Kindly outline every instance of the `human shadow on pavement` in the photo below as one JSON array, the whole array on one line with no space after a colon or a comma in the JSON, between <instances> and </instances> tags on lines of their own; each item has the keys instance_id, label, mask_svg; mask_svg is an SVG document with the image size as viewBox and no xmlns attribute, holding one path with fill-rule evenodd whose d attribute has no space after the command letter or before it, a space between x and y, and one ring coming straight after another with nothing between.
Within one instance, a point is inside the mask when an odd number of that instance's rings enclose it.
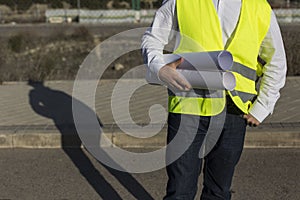
<instances>
[{"instance_id":1,"label":"human shadow on pavement","mask_svg":"<svg viewBox=\"0 0 300 200\"><path fill-rule=\"evenodd\" d=\"M102 199L117 200L121 198L115 189L95 167L85 152L81 147L82 142L81 141L75 126L72 111L72 101L76 104L85 116L90 117L87 115L96 115L93 110L83 103L64 92L47 87L41 82L28 81L28 84L34 88L29 91L29 99L32 109L38 114L44 117L52 119L56 127L60 131L63 151L67 154L82 175L99 195ZM102 164L109 172L112 175L137 199L153 199L151 196L135 178L130 173L118 171ZM91 141L96 141L95 145L99 145L101 132L91 135ZM102 154L107 158L110 159L108 155L103 150ZM102 125L100 119L98 118L101 127Z\"/></svg>"}]
</instances>

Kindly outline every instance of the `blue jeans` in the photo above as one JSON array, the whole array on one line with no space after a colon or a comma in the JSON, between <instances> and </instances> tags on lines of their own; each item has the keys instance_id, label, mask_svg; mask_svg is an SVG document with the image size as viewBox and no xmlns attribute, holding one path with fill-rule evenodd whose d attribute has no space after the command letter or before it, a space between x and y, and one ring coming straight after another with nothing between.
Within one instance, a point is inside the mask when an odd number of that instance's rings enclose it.
<instances>
[{"instance_id":1,"label":"blue jeans","mask_svg":"<svg viewBox=\"0 0 300 200\"><path fill-rule=\"evenodd\" d=\"M203 160L204 160L204 166L203 171L204 175L203 186L201 197L202 200L218 200L222 199L226 200L231 198L231 194L230 189L234 172L234 169L240 158L243 149L246 126L246 120L239 115L226 113L225 123L220 136L216 144L210 152L202 159L199 158L199 152L207 131L210 121L210 117L188 115L184 115L169 113L167 142L169 143L175 136L178 132L180 121L184 119L187 124L183 124L183 134L193 134L188 131L194 123L197 127L193 127L192 129L197 131L196 135L190 136L194 139L189 147L181 157L166 167L168 176L167 193L163 200L179 199L186 200L192 200L196 196L198 179L200 174Z\"/></svg>"}]
</instances>

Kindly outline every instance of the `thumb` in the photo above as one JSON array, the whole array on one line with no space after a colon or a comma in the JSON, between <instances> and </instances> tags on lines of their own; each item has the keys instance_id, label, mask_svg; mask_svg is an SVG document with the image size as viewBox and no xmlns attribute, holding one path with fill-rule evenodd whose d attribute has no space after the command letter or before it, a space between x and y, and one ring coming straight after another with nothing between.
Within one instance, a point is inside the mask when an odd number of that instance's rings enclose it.
<instances>
[{"instance_id":1,"label":"thumb","mask_svg":"<svg viewBox=\"0 0 300 200\"><path fill-rule=\"evenodd\" d=\"M179 58L181 59L176 60L173 64L173 65L176 69L184 60L184 58Z\"/></svg>"}]
</instances>

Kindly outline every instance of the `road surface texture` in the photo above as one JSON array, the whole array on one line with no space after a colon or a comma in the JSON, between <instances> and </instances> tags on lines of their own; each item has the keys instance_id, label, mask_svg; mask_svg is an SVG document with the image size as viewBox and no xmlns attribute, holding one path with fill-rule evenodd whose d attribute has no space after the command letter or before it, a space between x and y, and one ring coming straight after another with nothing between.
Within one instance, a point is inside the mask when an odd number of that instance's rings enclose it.
<instances>
[{"instance_id":1,"label":"road surface texture","mask_svg":"<svg viewBox=\"0 0 300 200\"><path fill-rule=\"evenodd\" d=\"M78 149L0 149L0 199L21 200L54 200L95 200L99 199L110 200L126 199L124 200L139 199L143 200L150 199L162 199L167 179L164 168L158 171L141 174L131 174L120 172L106 168L89 155L85 150ZM296 200L300 199L300 169L299 171L300 162L299 158L300 152L299 148L290 149L286 148L268 149L248 149L244 151L240 162L237 167L232 189L233 191L233 200ZM198 195L201 187L201 180L200 179ZM138 151L144 151L146 149L135 149Z\"/></svg>"}]
</instances>

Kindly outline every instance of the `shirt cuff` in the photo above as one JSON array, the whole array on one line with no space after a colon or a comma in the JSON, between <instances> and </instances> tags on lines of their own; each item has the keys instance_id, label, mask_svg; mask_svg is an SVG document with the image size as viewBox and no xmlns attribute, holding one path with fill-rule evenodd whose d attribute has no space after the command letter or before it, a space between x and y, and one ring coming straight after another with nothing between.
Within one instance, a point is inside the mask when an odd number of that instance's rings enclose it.
<instances>
[{"instance_id":1,"label":"shirt cuff","mask_svg":"<svg viewBox=\"0 0 300 200\"><path fill-rule=\"evenodd\" d=\"M146 81L150 84L157 84L164 85L164 82L160 80L160 79L158 75L159 70L163 67L163 65L155 64L151 63L147 69L146 72L146 77L145 75Z\"/></svg>"},{"instance_id":2,"label":"shirt cuff","mask_svg":"<svg viewBox=\"0 0 300 200\"><path fill-rule=\"evenodd\" d=\"M262 104L257 101L255 101L251 108L250 107L249 113L259 121L260 123L264 121L265 118L270 115L270 113Z\"/></svg>"},{"instance_id":3,"label":"shirt cuff","mask_svg":"<svg viewBox=\"0 0 300 200\"><path fill-rule=\"evenodd\" d=\"M166 65L162 63L151 63L149 67L151 72L155 74L157 77L157 79L161 81L159 77L159 70L164 66Z\"/></svg>"}]
</instances>

